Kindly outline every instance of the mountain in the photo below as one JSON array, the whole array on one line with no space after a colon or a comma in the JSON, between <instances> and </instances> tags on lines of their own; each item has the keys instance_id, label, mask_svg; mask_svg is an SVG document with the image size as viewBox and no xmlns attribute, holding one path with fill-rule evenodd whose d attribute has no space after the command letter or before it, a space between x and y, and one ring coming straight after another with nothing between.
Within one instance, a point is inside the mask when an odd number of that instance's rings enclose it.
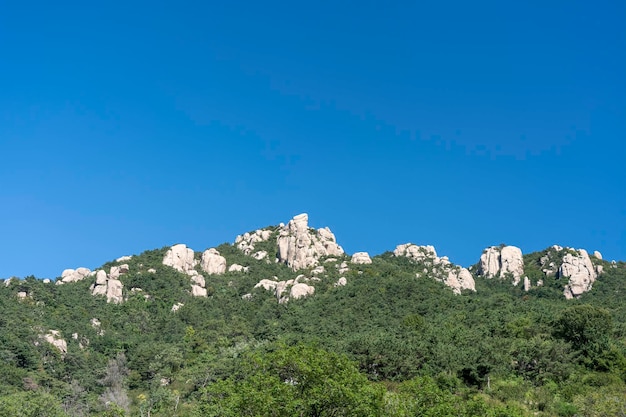
<instances>
[{"instance_id":1,"label":"mountain","mask_svg":"<svg viewBox=\"0 0 626 417\"><path fill-rule=\"evenodd\" d=\"M197 252L182 243L113 260L93 270L82 267L64 270L57 281L9 278L0 287L0 349L3 379L0 383L0 415L101 416L125 415L180 416L221 415L439 415L617 415L626 405L626 263L603 261L601 253L556 246L525 255L518 247L503 245L486 248L471 267L456 266L430 246L406 243L373 258L366 252L346 254L329 228L311 229L304 213L283 224L247 232L224 244Z\"/></svg>"}]
</instances>

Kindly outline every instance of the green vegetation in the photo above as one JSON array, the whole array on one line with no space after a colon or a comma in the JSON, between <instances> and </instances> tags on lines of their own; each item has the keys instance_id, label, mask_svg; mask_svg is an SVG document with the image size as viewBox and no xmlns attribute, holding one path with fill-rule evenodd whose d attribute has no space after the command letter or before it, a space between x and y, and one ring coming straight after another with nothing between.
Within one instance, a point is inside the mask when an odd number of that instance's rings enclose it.
<instances>
[{"instance_id":1,"label":"green vegetation","mask_svg":"<svg viewBox=\"0 0 626 417\"><path fill-rule=\"evenodd\" d=\"M88 293L94 278L63 285L46 284L32 277L0 286L0 416L433 416L626 416L626 264L602 262L605 270L592 291L575 300L564 300L561 281L544 275L537 265L549 250L525 256L526 271L534 282L542 278L545 285L526 292L503 281L476 279L477 292L454 295L450 289L423 274L424 265L386 253L374 258L371 265L351 265L345 288L334 285L340 276L333 262L326 263L314 296L279 304L271 293L253 287L259 280L275 276L284 281L298 275L284 265L248 257L226 243L217 248L228 262L250 267L249 271L206 277L207 298L192 298L190 277L161 264L166 248L146 252L128 261L130 272L121 276L127 301L116 306ZM62 353L41 337L53 328L67 341L67 353ZM257 249L275 253L275 248L266 242L257 244ZM18 298L18 292L27 292L27 298ZM173 313L172 305L185 304ZM101 326L91 324L94 317Z\"/></svg>"}]
</instances>

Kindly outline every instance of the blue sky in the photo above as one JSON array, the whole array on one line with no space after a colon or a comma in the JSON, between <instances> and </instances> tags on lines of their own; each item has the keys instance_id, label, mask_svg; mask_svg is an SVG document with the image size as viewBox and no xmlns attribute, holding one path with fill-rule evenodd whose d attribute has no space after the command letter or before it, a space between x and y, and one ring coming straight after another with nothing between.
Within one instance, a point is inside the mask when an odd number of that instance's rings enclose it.
<instances>
[{"instance_id":1,"label":"blue sky","mask_svg":"<svg viewBox=\"0 0 626 417\"><path fill-rule=\"evenodd\" d=\"M617 1L530 1L513 4L498 1L366 2L148 2L4 1L0 13L0 277L21 276L56 277L64 268L95 267L117 257L177 243L201 250L234 239L238 233L281 222L308 211L312 227L330 226L348 254L364 250L376 255L405 242L434 245L439 253L464 266L476 263L484 247L504 243L519 246L526 254L554 244L601 251L606 259L626 259L626 3Z\"/></svg>"}]
</instances>

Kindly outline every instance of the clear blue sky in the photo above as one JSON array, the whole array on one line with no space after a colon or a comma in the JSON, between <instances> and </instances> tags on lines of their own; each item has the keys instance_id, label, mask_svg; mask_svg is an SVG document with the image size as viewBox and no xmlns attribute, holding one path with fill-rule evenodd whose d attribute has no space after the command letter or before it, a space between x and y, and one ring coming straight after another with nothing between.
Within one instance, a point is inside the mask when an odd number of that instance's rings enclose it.
<instances>
[{"instance_id":1,"label":"clear blue sky","mask_svg":"<svg viewBox=\"0 0 626 417\"><path fill-rule=\"evenodd\" d=\"M0 5L0 277L21 276L56 277L64 268L95 267L117 257L177 243L201 250L234 239L238 233L289 220L293 215L308 211L312 227L330 226L347 253L364 250L376 255L405 242L434 245L439 253L464 266L475 263L485 246L508 243L530 253L554 244L601 251L607 259L626 259L626 3L622 1L468 1L162 2L6 1Z\"/></svg>"}]
</instances>

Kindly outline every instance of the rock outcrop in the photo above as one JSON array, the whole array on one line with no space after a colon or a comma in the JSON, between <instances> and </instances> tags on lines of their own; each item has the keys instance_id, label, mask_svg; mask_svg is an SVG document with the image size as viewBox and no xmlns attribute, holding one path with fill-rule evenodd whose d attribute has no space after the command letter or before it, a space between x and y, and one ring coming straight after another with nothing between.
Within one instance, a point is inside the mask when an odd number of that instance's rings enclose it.
<instances>
[{"instance_id":1,"label":"rock outcrop","mask_svg":"<svg viewBox=\"0 0 626 417\"><path fill-rule=\"evenodd\" d=\"M268 241L272 234L272 230L264 229L260 229L250 233L249 232L242 235L237 236L234 243L244 254L248 255L255 250L255 243L261 242Z\"/></svg>"},{"instance_id":2,"label":"rock outcrop","mask_svg":"<svg viewBox=\"0 0 626 417\"><path fill-rule=\"evenodd\" d=\"M117 304L123 302L123 283L118 278L123 274L128 272L128 265L123 265L121 266L115 266L111 267L110 272L108 276L104 270L100 270L96 271L96 279L94 284L92 284L90 289L93 296L102 295L107 297L107 303L115 303Z\"/></svg>"},{"instance_id":3,"label":"rock outcrop","mask_svg":"<svg viewBox=\"0 0 626 417\"><path fill-rule=\"evenodd\" d=\"M395 257L406 257L419 264L424 264L425 268L423 273L430 276L436 280L441 282L452 289L455 294L459 294L464 290L468 290L475 291L475 282L473 276L467 269L452 264L447 257L438 257L434 246L420 246L409 243L398 245L394 251ZM421 276L421 273L416 276Z\"/></svg>"},{"instance_id":4,"label":"rock outcrop","mask_svg":"<svg viewBox=\"0 0 626 417\"><path fill-rule=\"evenodd\" d=\"M241 265L237 264L233 264L228 267L228 272L247 272L249 271L249 267L245 267Z\"/></svg>"},{"instance_id":5,"label":"rock outcrop","mask_svg":"<svg viewBox=\"0 0 626 417\"><path fill-rule=\"evenodd\" d=\"M294 217L287 225L281 227L279 231L278 244L278 256L279 262L285 263L295 271L300 269L312 267L318 264L320 257L327 256L338 256L343 255L344 251L336 242L334 234L327 228L322 228L315 230L308 228L308 215L304 213Z\"/></svg>"},{"instance_id":6,"label":"rock outcrop","mask_svg":"<svg viewBox=\"0 0 626 417\"><path fill-rule=\"evenodd\" d=\"M262 280L257 283L254 288L263 288L267 291L272 291L276 297L279 303L284 303L292 299L299 299L314 294L315 290L313 286L307 284L299 281L308 280L302 274L294 279L283 281L277 281L277 277L273 277L273 280L265 279ZM288 295L284 295L287 291Z\"/></svg>"},{"instance_id":7,"label":"rock outcrop","mask_svg":"<svg viewBox=\"0 0 626 417\"><path fill-rule=\"evenodd\" d=\"M351 259L351 263L358 264L371 264L372 262L371 258L367 252L357 252L353 254Z\"/></svg>"},{"instance_id":8,"label":"rock outcrop","mask_svg":"<svg viewBox=\"0 0 626 417\"><path fill-rule=\"evenodd\" d=\"M59 330L51 330L46 334L41 336L46 342L52 345L60 351L63 358L67 353L67 343L61 336Z\"/></svg>"},{"instance_id":9,"label":"rock outcrop","mask_svg":"<svg viewBox=\"0 0 626 417\"><path fill-rule=\"evenodd\" d=\"M89 276L91 272L88 268L80 267L75 270L73 269L65 269L62 273L60 281L57 281L57 286L65 283L77 282L82 280Z\"/></svg>"},{"instance_id":10,"label":"rock outcrop","mask_svg":"<svg viewBox=\"0 0 626 417\"><path fill-rule=\"evenodd\" d=\"M507 246L501 247L493 246L484 250L480 258L478 270L478 274L488 278L504 278L507 274L511 274L513 284L518 285L524 273L524 264L521 249L514 246Z\"/></svg>"},{"instance_id":11,"label":"rock outcrop","mask_svg":"<svg viewBox=\"0 0 626 417\"><path fill-rule=\"evenodd\" d=\"M215 248L211 248L203 252L202 257L201 267L203 271L210 275L215 274L223 274L226 270L226 260Z\"/></svg>"},{"instance_id":12,"label":"rock outcrop","mask_svg":"<svg viewBox=\"0 0 626 417\"><path fill-rule=\"evenodd\" d=\"M188 271L193 270L197 263L194 259L194 251L186 246L185 244L178 244L171 247L166 253L162 263L165 265L170 266L179 271L184 273L188 273Z\"/></svg>"},{"instance_id":13,"label":"rock outcrop","mask_svg":"<svg viewBox=\"0 0 626 417\"><path fill-rule=\"evenodd\" d=\"M592 286L598 275L594 266L587 252L583 249L579 249L576 255L568 252L563 256L561 265L558 272L559 279L563 277L569 279L564 289L564 296L569 299L580 296L585 292L591 290Z\"/></svg>"}]
</instances>

